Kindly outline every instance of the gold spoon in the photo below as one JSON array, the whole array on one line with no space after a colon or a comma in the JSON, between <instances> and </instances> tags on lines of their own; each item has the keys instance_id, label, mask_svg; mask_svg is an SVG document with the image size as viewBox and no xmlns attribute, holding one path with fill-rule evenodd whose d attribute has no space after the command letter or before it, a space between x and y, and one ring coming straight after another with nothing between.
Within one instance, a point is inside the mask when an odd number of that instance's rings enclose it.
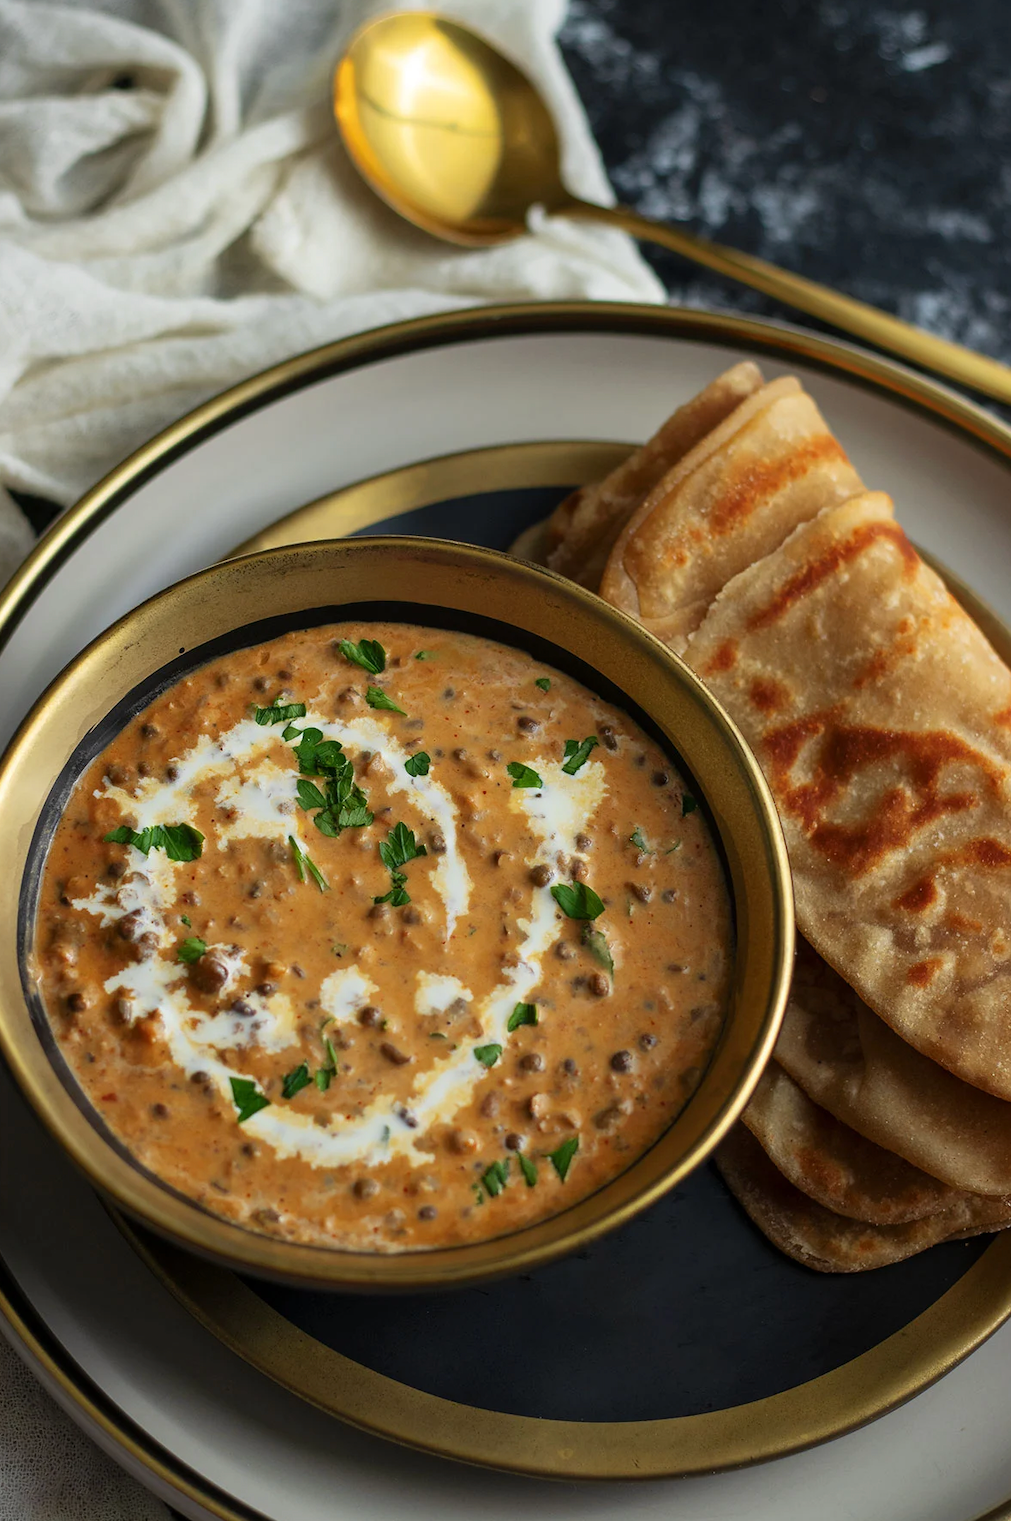
<instances>
[{"instance_id":1,"label":"gold spoon","mask_svg":"<svg viewBox=\"0 0 1011 1521\"><path fill-rule=\"evenodd\" d=\"M387 203L407 219L441 239L469 246L488 246L525 234L530 208L540 205L551 215L571 215L610 224L762 292L956 382L1011 405L1011 370L1000 362L923 331L873 307L749 255L644 218L629 208L600 206L575 198L561 182L558 139L552 117L533 84L518 68L474 32L431 11L393 13L367 25L354 36L334 75L334 111L345 145L360 174Z\"/></svg>"}]
</instances>

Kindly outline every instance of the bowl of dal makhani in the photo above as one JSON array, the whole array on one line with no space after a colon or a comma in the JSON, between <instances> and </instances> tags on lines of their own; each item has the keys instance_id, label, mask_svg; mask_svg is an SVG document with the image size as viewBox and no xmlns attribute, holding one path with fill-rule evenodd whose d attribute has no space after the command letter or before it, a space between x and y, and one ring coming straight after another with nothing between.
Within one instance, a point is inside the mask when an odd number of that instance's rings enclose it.
<instances>
[{"instance_id":1,"label":"bowl of dal makhani","mask_svg":"<svg viewBox=\"0 0 1011 1521\"><path fill-rule=\"evenodd\" d=\"M23 724L0 765L5 908L0 956L0 1043L22 1089L59 1142L108 1199L149 1228L244 1271L341 1289L425 1289L528 1270L585 1244L653 1203L706 1157L739 1115L773 1046L794 953L790 877L777 817L761 772L731 721L688 668L630 618L561 576L482 548L398 536L298 546L225 562L174 586L124 617L62 672Z\"/></svg>"}]
</instances>

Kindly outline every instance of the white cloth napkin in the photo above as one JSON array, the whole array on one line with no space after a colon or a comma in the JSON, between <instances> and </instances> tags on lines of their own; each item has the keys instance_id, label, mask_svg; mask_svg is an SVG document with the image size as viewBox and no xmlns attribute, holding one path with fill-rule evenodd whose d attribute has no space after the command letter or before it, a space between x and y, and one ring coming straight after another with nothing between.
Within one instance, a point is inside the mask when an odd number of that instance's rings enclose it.
<instances>
[{"instance_id":1,"label":"white cloth napkin","mask_svg":"<svg viewBox=\"0 0 1011 1521\"><path fill-rule=\"evenodd\" d=\"M512 245L474 252L441 245L402 223L361 186L338 141L328 102L333 63L355 26L387 6L380 0L105 0L101 7L37 0L0 0L0 582L30 547L32 531L3 488L10 485L68 505L141 442L200 401L292 353L389 321L488 300L567 298L664 300L664 290L626 238L606 230L554 222ZM166 1511L79 1434L0 1341L0 1521L154 1521ZM478 27L516 58L541 86L560 127L567 183L588 199L612 198L579 102L553 41L566 0L446 0L445 9Z\"/></svg>"},{"instance_id":2,"label":"white cloth napkin","mask_svg":"<svg viewBox=\"0 0 1011 1521\"><path fill-rule=\"evenodd\" d=\"M41 0L0 0L0 483L69 504L142 441L205 398L292 353L389 321L487 300L574 298L664 300L664 290L629 241L613 231L554 221L516 243L485 250L454 249L408 227L364 189L338 141L328 98L333 65L354 27L389 5L380 0L105 0L100 8ZM578 194L609 201L611 193L582 110L553 40L566 0L455 0L445 8L472 23L516 57L541 86L560 126L567 180ZM27 525L5 494L0 509L0 581L30 544Z\"/></svg>"}]
</instances>

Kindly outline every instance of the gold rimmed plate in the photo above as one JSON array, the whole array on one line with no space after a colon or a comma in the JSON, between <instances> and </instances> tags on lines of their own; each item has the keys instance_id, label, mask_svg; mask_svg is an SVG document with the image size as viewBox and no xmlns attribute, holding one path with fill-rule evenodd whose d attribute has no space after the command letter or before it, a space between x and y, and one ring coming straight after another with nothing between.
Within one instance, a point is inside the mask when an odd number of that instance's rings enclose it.
<instances>
[{"instance_id":1,"label":"gold rimmed plate","mask_svg":"<svg viewBox=\"0 0 1011 1521\"><path fill-rule=\"evenodd\" d=\"M809 1321L802 1269L773 1307L740 1287L778 1274L781 1263L744 1222L703 1171L639 1221L578 1256L513 1283L542 1307L526 1328L527 1301L506 1305L452 1295L471 1384L456 1389L432 1379L432 1344L416 1333L433 1311L413 1296L379 1339L363 1321L358 1344L246 1283L186 1258L173 1266L175 1300L7 1099L1 1140L18 1169L0 1169L0 1298L12 1329L66 1403L189 1515L288 1521L295 1496L302 1521L379 1521L392 1514L508 1521L523 1507L553 1516L642 1521L662 1505L693 1521L723 1512L765 1521L806 1521L814 1496L825 1521L870 1514L887 1521L969 1521L1011 1492L1004 1413L1011 1398L1011 1330L956 1365L1008 1312L1005 1242L956 1244L916 1260L933 1281L905 1282L901 1306L871 1312L876 1274L836 1281L842 1297ZM884 361L800 332L711 314L628 308L550 306L455 315L382 331L295 360L202 408L128 462L62 522L0 604L0 713L14 722L48 677L113 617L161 586L230 552L308 501L322 523L335 490L357 482L358 515L321 530L345 534L411 510L405 531L480 538L491 489L521 493L515 519L538 517L578 475L559 438L593 444L593 476L620 450L736 358L757 354L770 376L792 369L803 376L866 478L891 490L905 525L1007 616L1009 432L980 410ZM669 1497L652 1486L555 1487L431 1459L349 1429L348 1419L413 1443L419 1412L432 1418L423 1445L475 1461L546 1475L690 1472ZM724 1227L769 1254L760 1262L728 1259L726 1278L707 1299L678 1298L693 1240L692 1210L716 1237ZM837 1440L739 1472L704 1473L720 1461L751 1463L864 1422L950 1369L930 1391ZM534 1410L522 1355L536 1335L560 1351L558 1388L536 1381ZM766 1385L743 1385L763 1370L740 1336L767 1320ZM681 1406L654 1376L654 1343L683 1378ZM483 1362L504 1358L512 1341L517 1363L491 1390L479 1382ZM366 510L372 478L382 475L388 496L377 513ZM312 538L305 515L281 536ZM421 1366L396 1364L413 1338ZM599 1376L604 1353L618 1350L605 1378ZM434 493L424 476L447 469ZM734 1294L738 1319L720 1312ZM243 1347L240 1363L219 1336ZM783 1352L805 1345L809 1361Z\"/></svg>"},{"instance_id":2,"label":"gold rimmed plate","mask_svg":"<svg viewBox=\"0 0 1011 1521\"><path fill-rule=\"evenodd\" d=\"M475 1291L377 1305L271 1288L221 1272L123 1224L138 1250L181 1301L235 1351L309 1402L365 1429L462 1461L541 1475L587 1479L679 1476L760 1462L839 1435L904 1401L952 1367L1011 1314L1011 1238L951 1244L891 1268L853 1277L817 1275L785 1259L757 1235L712 1170L704 1169L617 1238L582 1251L580 1260ZM628 453L628 445L560 442L461 452L354 484L304 506L237 548L240 553L353 535L419 532L504 548L573 486L597 477ZM1011 658L1011 632L963 584L948 580L1006 658Z\"/></svg>"}]
</instances>

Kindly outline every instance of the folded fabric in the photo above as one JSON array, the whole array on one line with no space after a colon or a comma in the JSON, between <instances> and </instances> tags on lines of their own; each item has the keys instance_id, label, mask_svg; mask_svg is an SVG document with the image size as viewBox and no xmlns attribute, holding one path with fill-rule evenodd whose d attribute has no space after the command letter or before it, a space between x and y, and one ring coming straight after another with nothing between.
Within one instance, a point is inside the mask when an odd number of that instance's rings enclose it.
<instances>
[{"instance_id":1,"label":"folded fabric","mask_svg":"<svg viewBox=\"0 0 1011 1521\"><path fill-rule=\"evenodd\" d=\"M69 504L146 438L204 399L290 354L384 323L485 301L579 298L663 300L663 289L628 239L610 230L544 219L530 236L497 248L468 250L446 246L404 224L361 184L338 139L330 104L332 68L353 29L386 6L379 0L208 0L191 7L160 0L106 0L101 9L35 0L0 0L0 483ZM565 0L458 0L445 9L478 28L517 59L542 89L559 125L566 177L576 193L609 201L610 190L580 105L553 40ZM27 529L8 503L0 515L0 575L28 545Z\"/></svg>"}]
</instances>

